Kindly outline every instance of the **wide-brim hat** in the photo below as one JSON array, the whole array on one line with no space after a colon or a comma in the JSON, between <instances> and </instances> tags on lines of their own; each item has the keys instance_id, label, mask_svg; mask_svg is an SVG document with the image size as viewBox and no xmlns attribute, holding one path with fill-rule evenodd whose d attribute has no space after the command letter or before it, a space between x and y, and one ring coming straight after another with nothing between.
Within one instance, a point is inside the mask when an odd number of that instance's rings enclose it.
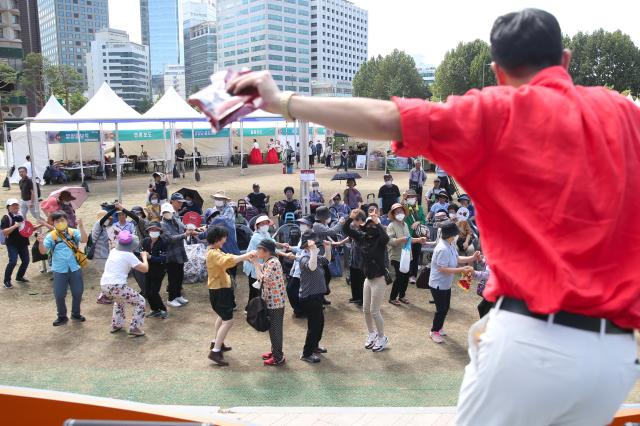
<instances>
[{"instance_id":1,"label":"wide-brim hat","mask_svg":"<svg viewBox=\"0 0 640 426\"><path fill-rule=\"evenodd\" d=\"M388 212L388 217L393 220L395 220L395 218L396 214L394 213L396 209L402 209L403 212L406 216L407 214L406 207L399 203L396 203L392 205Z\"/></svg>"},{"instance_id":2,"label":"wide-brim hat","mask_svg":"<svg viewBox=\"0 0 640 426\"><path fill-rule=\"evenodd\" d=\"M331 217L331 213L328 207L324 206L320 206L316 209L315 214L315 220L321 222L326 220L330 218Z\"/></svg>"},{"instance_id":3,"label":"wide-brim hat","mask_svg":"<svg viewBox=\"0 0 640 426\"><path fill-rule=\"evenodd\" d=\"M60 210L60 206L58 200L54 197L49 197L40 203L40 207L42 211L43 211L47 214L50 214L59 210Z\"/></svg>"},{"instance_id":4,"label":"wide-brim hat","mask_svg":"<svg viewBox=\"0 0 640 426\"><path fill-rule=\"evenodd\" d=\"M449 200L451 198L445 190L443 190L436 194L436 198L440 198L441 197L445 198Z\"/></svg>"},{"instance_id":5,"label":"wide-brim hat","mask_svg":"<svg viewBox=\"0 0 640 426\"><path fill-rule=\"evenodd\" d=\"M169 203L163 203L161 207L161 214L168 212L174 213L175 212L173 206Z\"/></svg>"},{"instance_id":6,"label":"wide-brim hat","mask_svg":"<svg viewBox=\"0 0 640 426\"><path fill-rule=\"evenodd\" d=\"M268 222L269 226L273 225L273 221L267 216L266 215L262 215L262 216L257 217L256 221L254 222L257 229L258 225L264 222Z\"/></svg>"},{"instance_id":7,"label":"wide-brim hat","mask_svg":"<svg viewBox=\"0 0 640 426\"><path fill-rule=\"evenodd\" d=\"M213 199L221 199L229 201L232 200L222 192L217 192L209 196Z\"/></svg>"},{"instance_id":8,"label":"wide-brim hat","mask_svg":"<svg viewBox=\"0 0 640 426\"><path fill-rule=\"evenodd\" d=\"M117 239L116 249L120 251L133 252L139 245L139 241L138 237L132 234L128 231L121 231L118 235L118 241Z\"/></svg>"},{"instance_id":9,"label":"wide-brim hat","mask_svg":"<svg viewBox=\"0 0 640 426\"><path fill-rule=\"evenodd\" d=\"M463 201L465 200L470 202L471 201L470 197L466 194L463 194L458 197L458 201Z\"/></svg>"},{"instance_id":10,"label":"wide-brim hat","mask_svg":"<svg viewBox=\"0 0 640 426\"><path fill-rule=\"evenodd\" d=\"M105 216L107 212L104 210L100 209L100 210L96 212L96 220L100 220Z\"/></svg>"},{"instance_id":11,"label":"wide-brim hat","mask_svg":"<svg viewBox=\"0 0 640 426\"><path fill-rule=\"evenodd\" d=\"M310 230L308 230L303 233L301 237L301 243L300 247L305 249L307 245L310 240L316 241L317 239L317 235L314 231Z\"/></svg>"},{"instance_id":12,"label":"wide-brim hat","mask_svg":"<svg viewBox=\"0 0 640 426\"><path fill-rule=\"evenodd\" d=\"M160 223L160 222L155 221L151 221L144 229L148 231L149 229L156 228L162 231L162 226Z\"/></svg>"},{"instance_id":13,"label":"wide-brim hat","mask_svg":"<svg viewBox=\"0 0 640 426\"><path fill-rule=\"evenodd\" d=\"M7 207L14 204L20 204L19 200L15 198L11 198L6 201L6 205Z\"/></svg>"},{"instance_id":14,"label":"wide-brim hat","mask_svg":"<svg viewBox=\"0 0 640 426\"><path fill-rule=\"evenodd\" d=\"M256 248L259 249L263 249L268 251L272 254L276 252L276 244L273 240L266 238L265 238L258 243Z\"/></svg>"},{"instance_id":15,"label":"wide-brim hat","mask_svg":"<svg viewBox=\"0 0 640 426\"><path fill-rule=\"evenodd\" d=\"M313 222L310 220L306 218L301 218L296 220L296 223L301 224L302 224L306 225L310 227L313 226Z\"/></svg>"},{"instance_id":16,"label":"wide-brim hat","mask_svg":"<svg viewBox=\"0 0 640 426\"><path fill-rule=\"evenodd\" d=\"M441 236L443 239L447 239L459 235L460 232L458 227L455 223L451 222L446 222L441 228Z\"/></svg>"},{"instance_id":17,"label":"wide-brim hat","mask_svg":"<svg viewBox=\"0 0 640 426\"><path fill-rule=\"evenodd\" d=\"M417 192L413 189L407 189L409 190L405 191L405 197L417 197Z\"/></svg>"}]
</instances>

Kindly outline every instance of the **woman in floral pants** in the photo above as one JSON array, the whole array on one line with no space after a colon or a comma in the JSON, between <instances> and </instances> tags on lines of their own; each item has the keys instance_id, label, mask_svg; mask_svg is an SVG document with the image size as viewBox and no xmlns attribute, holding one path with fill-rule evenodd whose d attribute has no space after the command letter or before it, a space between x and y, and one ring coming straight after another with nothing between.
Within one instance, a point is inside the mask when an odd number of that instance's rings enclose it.
<instances>
[{"instance_id":1,"label":"woman in floral pants","mask_svg":"<svg viewBox=\"0 0 640 426\"><path fill-rule=\"evenodd\" d=\"M111 328L112 333L118 332L124 327L125 317L125 302L134 306L133 316L129 330L129 336L138 337L145 334L143 330L145 309L145 299L138 293L127 285L127 278L132 268L143 273L148 272L147 252L140 252L141 261L132 253L139 245L139 240L128 231L121 231L118 235L116 248L109 253L101 280L101 292L112 299L114 304Z\"/></svg>"}]
</instances>

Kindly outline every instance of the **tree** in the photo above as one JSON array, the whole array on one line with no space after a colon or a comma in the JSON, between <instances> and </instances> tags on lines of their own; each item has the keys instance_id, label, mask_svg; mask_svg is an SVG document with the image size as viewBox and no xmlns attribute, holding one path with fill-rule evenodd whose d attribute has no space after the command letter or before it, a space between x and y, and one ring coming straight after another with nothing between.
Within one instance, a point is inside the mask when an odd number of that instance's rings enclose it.
<instances>
[{"instance_id":1,"label":"tree","mask_svg":"<svg viewBox=\"0 0 640 426\"><path fill-rule=\"evenodd\" d=\"M45 73L48 81L55 96L64 99L65 107L71 114L72 105L71 101L72 95L76 100L80 99L76 96L77 92L81 94L84 89L84 83L82 75L76 71L76 69L67 65L48 66Z\"/></svg>"},{"instance_id":2,"label":"tree","mask_svg":"<svg viewBox=\"0 0 640 426\"><path fill-rule=\"evenodd\" d=\"M421 98L428 98L430 94L427 86L418 72L413 58L404 52L395 49L392 53L384 57L380 56L370 59L364 63L356 74L353 81L354 95L378 99L388 99L393 96Z\"/></svg>"},{"instance_id":3,"label":"tree","mask_svg":"<svg viewBox=\"0 0 640 426\"><path fill-rule=\"evenodd\" d=\"M148 98L145 98L139 102L135 108L138 113L143 114L149 110L153 105L153 104L152 100Z\"/></svg>"},{"instance_id":4,"label":"tree","mask_svg":"<svg viewBox=\"0 0 640 426\"><path fill-rule=\"evenodd\" d=\"M462 95L472 88L476 88L480 89L484 87L496 84L495 77L489 65L491 61L490 49L488 43L478 39L468 43L459 43L457 47L446 53L442 62L436 71L435 80L432 89L436 97L443 99L450 95Z\"/></svg>"},{"instance_id":5,"label":"tree","mask_svg":"<svg viewBox=\"0 0 640 426\"><path fill-rule=\"evenodd\" d=\"M18 94L17 87L18 74L14 68L9 65L5 63L0 62L0 106L8 102L10 98L15 96ZM0 123L4 121L4 118L0 107Z\"/></svg>"},{"instance_id":6,"label":"tree","mask_svg":"<svg viewBox=\"0 0 640 426\"><path fill-rule=\"evenodd\" d=\"M48 94L46 80L46 70L50 66L47 60L39 53L28 53L23 62L23 69L21 74L20 83L21 86L24 91L35 99L38 109L42 108L46 102L46 98Z\"/></svg>"},{"instance_id":7,"label":"tree","mask_svg":"<svg viewBox=\"0 0 640 426\"><path fill-rule=\"evenodd\" d=\"M607 86L621 92L628 89L637 95L640 90L640 51L628 35L620 31L610 32L600 29L591 33L580 32L571 37L564 37L565 46L572 51L572 59L569 70L575 83L587 86Z\"/></svg>"},{"instance_id":8,"label":"tree","mask_svg":"<svg viewBox=\"0 0 640 426\"><path fill-rule=\"evenodd\" d=\"M68 110L70 114L73 114L83 107L89 100L84 96L82 92L76 91L69 95L69 106Z\"/></svg>"}]
</instances>

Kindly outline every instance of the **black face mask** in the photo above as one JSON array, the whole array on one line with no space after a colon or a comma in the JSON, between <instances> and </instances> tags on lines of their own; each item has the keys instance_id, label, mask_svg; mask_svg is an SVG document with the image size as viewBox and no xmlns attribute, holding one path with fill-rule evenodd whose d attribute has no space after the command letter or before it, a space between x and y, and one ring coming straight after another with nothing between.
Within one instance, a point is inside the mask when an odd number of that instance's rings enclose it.
<instances>
[{"instance_id":1,"label":"black face mask","mask_svg":"<svg viewBox=\"0 0 640 426\"><path fill-rule=\"evenodd\" d=\"M365 233L370 237L374 236L377 234L377 230L376 227L370 227L370 226L365 228Z\"/></svg>"}]
</instances>

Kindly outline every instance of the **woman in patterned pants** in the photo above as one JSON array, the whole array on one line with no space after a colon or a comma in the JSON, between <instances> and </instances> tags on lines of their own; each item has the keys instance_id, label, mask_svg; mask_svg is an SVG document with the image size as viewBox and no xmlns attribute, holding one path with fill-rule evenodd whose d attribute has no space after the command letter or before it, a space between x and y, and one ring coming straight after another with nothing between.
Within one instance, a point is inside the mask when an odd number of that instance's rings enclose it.
<instances>
[{"instance_id":1,"label":"woman in patterned pants","mask_svg":"<svg viewBox=\"0 0 640 426\"><path fill-rule=\"evenodd\" d=\"M118 235L117 245L109 254L101 280L101 292L112 299L114 304L111 328L112 333L118 332L124 327L125 317L125 302L134 306L133 316L129 330L129 336L138 337L145 334L142 328L144 324L145 300L141 295L127 285L127 278L132 268L143 273L148 272L147 252L140 253L141 261L132 253L139 245L139 240L128 231L121 231Z\"/></svg>"}]
</instances>

